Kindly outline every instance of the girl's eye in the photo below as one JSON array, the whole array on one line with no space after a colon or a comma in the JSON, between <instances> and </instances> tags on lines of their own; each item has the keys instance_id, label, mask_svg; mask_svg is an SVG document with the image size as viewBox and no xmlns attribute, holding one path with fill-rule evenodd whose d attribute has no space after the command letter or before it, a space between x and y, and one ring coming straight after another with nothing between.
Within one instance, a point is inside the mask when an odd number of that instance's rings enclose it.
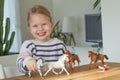
<instances>
[{"instance_id":1,"label":"girl's eye","mask_svg":"<svg viewBox=\"0 0 120 80\"><path fill-rule=\"evenodd\" d=\"M35 27L39 27L36 25L32 26Z\"/></svg>"},{"instance_id":2,"label":"girl's eye","mask_svg":"<svg viewBox=\"0 0 120 80\"><path fill-rule=\"evenodd\" d=\"M43 26L48 25L45 23L43 24L41 25Z\"/></svg>"}]
</instances>

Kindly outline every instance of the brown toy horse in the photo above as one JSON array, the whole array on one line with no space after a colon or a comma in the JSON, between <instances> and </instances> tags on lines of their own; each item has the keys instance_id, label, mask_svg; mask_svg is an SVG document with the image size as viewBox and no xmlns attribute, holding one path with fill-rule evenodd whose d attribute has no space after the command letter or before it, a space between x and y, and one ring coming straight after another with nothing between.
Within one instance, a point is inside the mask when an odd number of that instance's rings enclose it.
<instances>
[{"instance_id":1,"label":"brown toy horse","mask_svg":"<svg viewBox=\"0 0 120 80\"><path fill-rule=\"evenodd\" d=\"M77 62L79 67L80 63L80 60L77 54L73 55L71 53L68 49L67 51L66 49L65 54L68 54L69 62L69 69L72 70L73 70L73 63L74 65L76 60Z\"/></svg>"},{"instance_id":2,"label":"brown toy horse","mask_svg":"<svg viewBox=\"0 0 120 80\"><path fill-rule=\"evenodd\" d=\"M91 59L89 67L89 69L93 61L95 63L93 63L95 67L97 62L99 60L101 60L101 65L104 66L104 59L105 57L108 61L108 59L107 55L99 54L97 54L91 51L88 51L88 57L92 58Z\"/></svg>"}]
</instances>

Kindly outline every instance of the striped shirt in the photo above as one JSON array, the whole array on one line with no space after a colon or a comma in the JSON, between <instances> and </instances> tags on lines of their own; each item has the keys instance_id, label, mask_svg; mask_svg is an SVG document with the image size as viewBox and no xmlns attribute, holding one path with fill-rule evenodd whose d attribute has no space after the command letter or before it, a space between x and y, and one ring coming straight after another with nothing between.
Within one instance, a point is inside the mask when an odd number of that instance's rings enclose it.
<instances>
[{"instance_id":1,"label":"striped shirt","mask_svg":"<svg viewBox=\"0 0 120 80\"><path fill-rule=\"evenodd\" d=\"M60 56L62 56L64 50L66 49L64 43L60 40L56 38L55 38L50 40L47 42L39 42L35 40L28 40L24 41L24 42L21 47L20 52L20 53L17 59L17 63L18 69L22 72L26 73L27 71L27 70L24 64L25 59L29 57L24 55L30 55L28 56L36 59L37 59L41 57L46 61L44 62L50 62L57 61Z\"/></svg>"}]
</instances>

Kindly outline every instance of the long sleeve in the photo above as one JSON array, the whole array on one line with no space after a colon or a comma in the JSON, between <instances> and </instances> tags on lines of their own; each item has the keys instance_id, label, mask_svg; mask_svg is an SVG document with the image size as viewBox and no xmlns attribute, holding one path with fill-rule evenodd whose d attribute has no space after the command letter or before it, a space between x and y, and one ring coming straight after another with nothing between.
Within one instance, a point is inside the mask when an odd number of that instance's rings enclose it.
<instances>
[{"instance_id":1,"label":"long sleeve","mask_svg":"<svg viewBox=\"0 0 120 80\"><path fill-rule=\"evenodd\" d=\"M18 67L19 71L23 73L27 73L28 71L24 65L24 63L25 57L18 57L16 62Z\"/></svg>"},{"instance_id":2,"label":"long sleeve","mask_svg":"<svg viewBox=\"0 0 120 80\"><path fill-rule=\"evenodd\" d=\"M32 58L31 49L32 48L26 48L30 45L28 44L31 44L30 41L26 41L22 44L19 55L17 59L16 63L20 72L25 73L29 72L28 71L25 65L26 61L30 59L34 59Z\"/></svg>"}]
</instances>

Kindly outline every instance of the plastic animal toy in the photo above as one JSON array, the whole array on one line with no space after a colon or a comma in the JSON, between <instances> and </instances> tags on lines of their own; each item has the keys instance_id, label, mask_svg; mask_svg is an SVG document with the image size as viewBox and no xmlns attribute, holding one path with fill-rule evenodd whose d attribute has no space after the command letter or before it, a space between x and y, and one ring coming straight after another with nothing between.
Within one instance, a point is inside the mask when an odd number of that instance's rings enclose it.
<instances>
[{"instance_id":1,"label":"plastic animal toy","mask_svg":"<svg viewBox=\"0 0 120 80\"><path fill-rule=\"evenodd\" d=\"M49 72L52 70L53 73L57 75L62 73L63 71L64 70L68 76L70 73L66 70L65 65L64 61L65 63L65 61L69 61L68 56L69 55L64 54L57 60L59 61L53 62L48 62L47 65L48 65L48 69L44 75L42 76L46 76L48 73ZM58 68L61 68L61 71L58 73L54 71L56 70L53 70Z\"/></svg>"},{"instance_id":2,"label":"plastic animal toy","mask_svg":"<svg viewBox=\"0 0 120 80\"><path fill-rule=\"evenodd\" d=\"M44 59L40 58L37 59L37 63L36 66L37 64L37 69L39 73L39 75L40 75L42 79L44 79L42 74L41 69L40 67L44 65ZM28 73L29 77L32 77L31 72L30 70Z\"/></svg>"},{"instance_id":3,"label":"plastic animal toy","mask_svg":"<svg viewBox=\"0 0 120 80\"><path fill-rule=\"evenodd\" d=\"M68 54L69 62L68 61L69 67L70 68L68 69L73 70L73 63L74 65L76 60L77 62L79 67L80 63L80 60L77 54L72 55L70 51L68 49L67 51L66 49L65 54Z\"/></svg>"},{"instance_id":4,"label":"plastic animal toy","mask_svg":"<svg viewBox=\"0 0 120 80\"><path fill-rule=\"evenodd\" d=\"M31 77L32 77L32 74L31 73L33 72L29 71L28 72L28 76Z\"/></svg>"},{"instance_id":5,"label":"plastic animal toy","mask_svg":"<svg viewBox=\"0 0 120 80\"><path fill-rule=\"evenodd\" d=\"M98 66L98 68L101 69L99 70L103 72L109 69L109 66L105 65L103 66Z\"/></svg>"},{"instance_id":6,"label":"plastic animal toy","mask_svg":"<svg viewBox=\"0 0 120 80\"><path fill-rule=\"evenodd\" d=\"M91 51L88 51L88 57L92 58L91 59L89 67L89 69L93 61L95 63L93 63L95 67L97 62L99 59L101 61L101 65L104 66L104 58L108 60L108 59L107 55L99 54L97 54Z\"/></svg>"},{"instance_id":7,"label":"plastic animal toy","mask_svg":"<svg viewBox=\"0 0 120 80\"><path fill-rule=\"evenodd\" d=\"M41 71L41 66L43 66L45 61L43 58L39 58L37 61L37 67L39 74L40 75L42 79L44 79Z\"/></svg>"}]
</instances>

